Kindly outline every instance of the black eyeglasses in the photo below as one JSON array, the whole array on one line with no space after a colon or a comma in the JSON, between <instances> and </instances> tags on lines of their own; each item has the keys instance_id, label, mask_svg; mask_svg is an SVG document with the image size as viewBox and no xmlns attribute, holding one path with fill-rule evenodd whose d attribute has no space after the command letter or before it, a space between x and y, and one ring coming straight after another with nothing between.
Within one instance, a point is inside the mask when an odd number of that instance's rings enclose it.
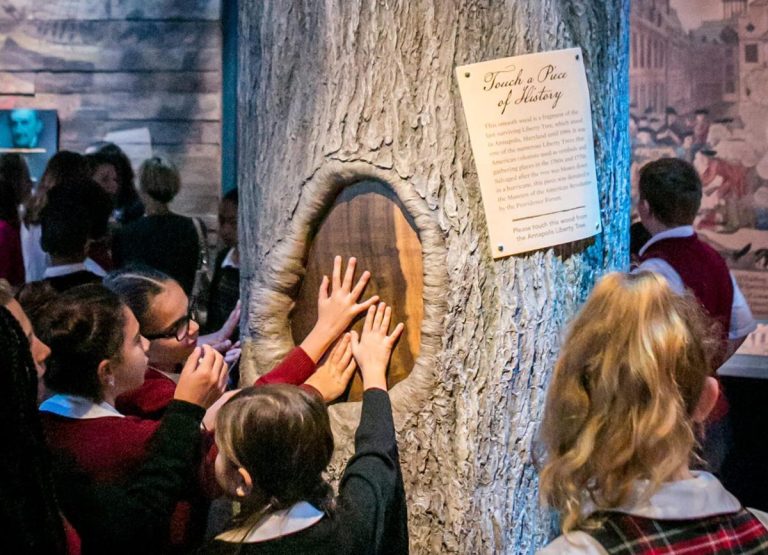
<instances>
[{"instance_id":1,"label":"black eyeglasses","mask_svg":"<svg viewBox=\"0 0 768 555\"><path fill-rule=\"evenodd\" d=\"M191 312L190 312L173 324L171 328L168 331L155 334L143 334L147 340L168 339L174 338L181 343L188 335L189 331L190 323L193 318Z\"/></svg>"}]
</instances>

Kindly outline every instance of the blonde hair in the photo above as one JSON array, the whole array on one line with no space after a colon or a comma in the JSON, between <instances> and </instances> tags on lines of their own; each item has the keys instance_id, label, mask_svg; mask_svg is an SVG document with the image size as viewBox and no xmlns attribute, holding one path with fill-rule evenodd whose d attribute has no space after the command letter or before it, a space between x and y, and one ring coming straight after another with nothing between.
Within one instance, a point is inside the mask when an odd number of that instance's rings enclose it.
<instances>
[{"instance_id":1,"label":"blonde hair","mask_svg":"<svg viewBox=\"0 0 768 555\"><path fill-rule=\"evenodd\" d=\"M707 376L712 372L710 361L720 338L694 299L676 295L661 276L646 272L635 274L610 273L600 281L571 325L550 383L542 428L546 457L540 476L540 492L543 501L561 512L563 532L590 525L583 511L585 502L592 503L597 510L618 507L630 501L636 480L648 480L640 499L647 499L682 466L689 464L696 441L691 414L699 399Z\"/></svg>"},{"instance_id":2,"label":"blonde hair","mask_svg":"<svg viewBox=\"0 0 768 555\"><path fill-rule=\"evenodd\" d=\"M146 160L142 163L139 172L139 176L140 190L155 200L162 203L170 203L178 193L181 185L179 172L173 164L169 161L159 157L154 157Z\"/></svg>"}]
</instances>

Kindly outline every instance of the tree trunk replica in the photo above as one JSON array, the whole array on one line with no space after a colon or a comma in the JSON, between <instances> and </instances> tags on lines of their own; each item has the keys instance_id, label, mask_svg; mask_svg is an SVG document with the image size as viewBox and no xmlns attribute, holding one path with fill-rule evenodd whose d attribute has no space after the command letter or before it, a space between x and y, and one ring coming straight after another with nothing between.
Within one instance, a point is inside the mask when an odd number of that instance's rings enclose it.
<instances>
[{"instance_id":1,"label":"tree trunk replica","mask_svg":"<svg viewBox=\"0 0 768 555\"><path fill-rule=\"evenodd\" d=\"M391 2L367 0L350 1L250 0L240 2L239 113L239 181L241 189L241 242L245 329L244 384L273 366L293 345L289 315L303 277L310 242L337 195L345 186L370 179L388 185L414 220L423 254L423 315L418 356L411 375L391 389L408 505L411 546L414 553L528 553L548 540L554 519L538 503L534 448L549 375L556 358L563 329L602 272L626 268L628 258L629 195L628 174L628 0L429 1ZM454 71L456 65L580 45L590 86L603 233L593 239L493 261L473 158ZM359 419L359 403L340 403L330 409L338 447L330 473L337 479L353 448L353 435Z\"/></svg>"}]
</instances>

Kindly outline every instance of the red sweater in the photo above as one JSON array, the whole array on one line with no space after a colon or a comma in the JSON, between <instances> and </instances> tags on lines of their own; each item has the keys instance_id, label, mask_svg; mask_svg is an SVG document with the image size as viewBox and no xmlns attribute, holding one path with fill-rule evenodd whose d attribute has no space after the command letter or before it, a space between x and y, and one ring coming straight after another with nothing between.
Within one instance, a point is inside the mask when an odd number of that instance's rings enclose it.
<instances>
[{"instance_id":1,"label":"red sweater","mask_svg":"<svg viewBox=\"0 0 768 555\"><path fill-rule=\"evenodd\" d=\"M146 374L151 377L141 388L120 398L117 404L124 417L110 416L88 419L76 419L41 411L40 415L51 451L57 460L71 464L89 476L97 483L119 484L128 480L146 458L150 441L161 422L160 418L173 398L176 382L150 367ZM212 433L207 433L203 443L204 457L199 476L201 492L191 492L191 500L178 503L172 519L169 544L183 548L193 545L202 531L195 529L205 524L199 521L200 493L212 499L222 493L216 481L214 466L217 450ZM298 346L272 371L257 380L256 386L272 383L302 384L315 370L315 362Z\"/></svg>"},{"instance_id":2,"label":"red sweater","mask_svg":"<svg viewBox=\"0 0 768 555\"><path fill-rule=\"evenodd\" d=\"M706 311L721 327L721 351L713 362L713 368L718 368L723 362L727 350L734 291L730 272L724 259L713 248L699 240L696 234L688 237L663 239L651 245L643 254L641 261L654 258L664 260L677 272L687 289L691 291ZM728 404L722 387L717 402L709 417L710 423L719 420L728 412Z\"/></svg>"},{"instance_id":3,"label":"red sweater","mask_svg":"<svg viewBox=\"0 0 768 555\"><path fill-rule=\"evenodd\" d=\"M724 343L726 347L730 325L734 290L729 270L725 261L713 248L699 240L695 234L688 237L663 239L651 245L643 254L641 261L654 258L664 260L677 272L685 286L693 293L709 315L721 325Z\"/></svg>"},{"instance_id":4,"label":"red sweater","mask_svg":"<svg viewBox=\"0 0 768 555\"><path fill-rule=\"evenodd\" d=\"M122 414L142 417L146 419L156 420L161 418L167 406L173 398L176 382L156 369L149 367L146 372L144 384L139 388L118 397L116 401L116 407ZM286 383L296 385L302 385L312 374L316 368L314 361L299 347L295 347L278 366L258 379L253 385L257 386L278 383Z\"/></svg>"}]
</instances>

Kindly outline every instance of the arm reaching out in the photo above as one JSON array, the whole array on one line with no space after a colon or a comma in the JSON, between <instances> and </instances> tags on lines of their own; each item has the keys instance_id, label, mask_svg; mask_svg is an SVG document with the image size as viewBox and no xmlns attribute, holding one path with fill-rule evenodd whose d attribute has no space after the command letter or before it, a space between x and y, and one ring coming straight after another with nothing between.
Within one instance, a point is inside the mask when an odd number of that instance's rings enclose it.
<instances>
[{"instance_id":1,"label":"arm reaching out","mask_svg":"<svg viewBox=\"0 0 768 555\"><path fill-rule=\"evenodd\" d=\"M352 355L351 340L350 334L345 334L336 344L326 362L317 369L314 374L307 379L305 384L314 387L322 396L326 403L333 401L344 392L356 368L356 364Z\"/></svg>"},{"instance_id":2,"label":"arm reaching out","mask_svg":"<svg viewBox=\"0 0 768 555\"><path fill-rule=\"evenodd\" d=\"M387 335L391 319L392 309L384 303L379 303L378 307L371 306L368 310L362 332L359 338L356 332L352 330L352 351L362 373L364 390L375 388L387 391L386 371L394 345L404 329L404 324L399 323L390 335Z\"/></svg>"},{"instance_id":3,"label":"arm reaching out","mask_svg":"<svg viewBox=\"0 0 768 555\"><path fill-rule=\"evenodd\" d=\"M301 347L312 360L317 362L329 347L347 328L355 317L378 301L378 296L374 296L360 303L358 301L370 278L370 272L365 270L353 288L353 281L356 265L356 258L352 257L348 261L343 281L341 277L342 260L341 256L335 256L331 281L325 275L320 286L318 301L318 319L313 329L301 344ZM332 289L329 293L329 284Z\"/></svg>"}]
</instances>

